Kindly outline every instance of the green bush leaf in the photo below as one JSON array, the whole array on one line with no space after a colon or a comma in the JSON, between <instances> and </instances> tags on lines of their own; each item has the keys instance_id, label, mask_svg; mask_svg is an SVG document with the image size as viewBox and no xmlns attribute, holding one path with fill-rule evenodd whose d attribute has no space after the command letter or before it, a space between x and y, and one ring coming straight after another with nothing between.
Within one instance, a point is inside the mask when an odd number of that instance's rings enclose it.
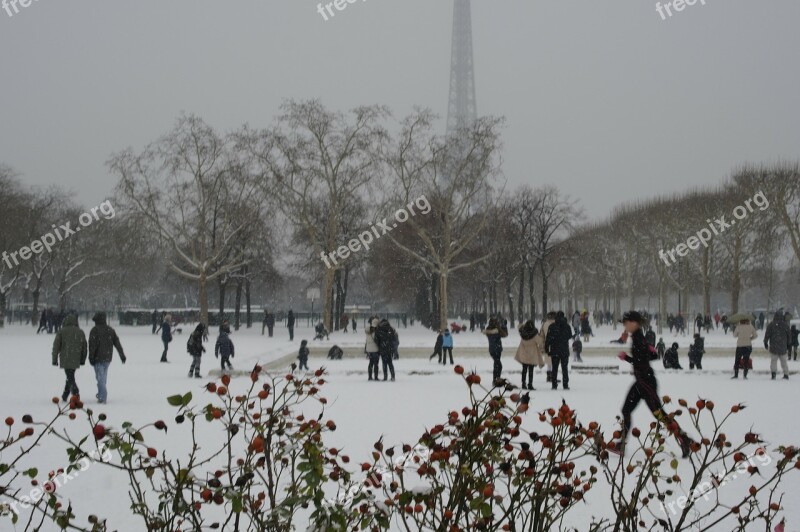
<instances>
[{"instance_id":1,"label":"green bush leaf","mask_svg":"<svg viewBox=\"0 0 800 532\"><path fill-rule=\"evenodd\" d=\"M180 395L172 395L167 398L168 403L172 406L182 406L183 404L183 397Z\"/></svg>"}]
</instances>

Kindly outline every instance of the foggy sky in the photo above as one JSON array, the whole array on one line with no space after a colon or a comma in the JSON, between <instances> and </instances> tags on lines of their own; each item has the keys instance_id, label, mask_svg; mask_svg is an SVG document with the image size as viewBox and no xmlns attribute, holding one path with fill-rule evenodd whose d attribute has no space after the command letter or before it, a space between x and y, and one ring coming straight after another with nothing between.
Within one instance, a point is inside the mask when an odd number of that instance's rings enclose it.
<instances>
[{"instance_id":1,"label":"foggy sky","mask_svg":"<svg viewBox=\"0 0 800 532\"><path fill-rule=\"evenodd\" d=\"M59 184L75 192L80 203L94 206L111 193L116 180L104 167L110 154L132 145L137 151L170 129L180 111L197 114L224 133L246 122L257 127L268 126L284 98L319 98L330 108L344 110L360 104L387 104L398 119L419 104L447 117L452 0L365 0L350 5L327 22L317 13L316 0L38 0L11 18L0 9L0 162L13 166L31 185ZM721 182L741 162L800 158L800 75L798 69L800 1L707 0L662 21L651 0L472 0L478 114L505 115L503 170L509 185L553 183L580 200L592 218L605 216L619 202Z\"/></svg>"}]
</instances>

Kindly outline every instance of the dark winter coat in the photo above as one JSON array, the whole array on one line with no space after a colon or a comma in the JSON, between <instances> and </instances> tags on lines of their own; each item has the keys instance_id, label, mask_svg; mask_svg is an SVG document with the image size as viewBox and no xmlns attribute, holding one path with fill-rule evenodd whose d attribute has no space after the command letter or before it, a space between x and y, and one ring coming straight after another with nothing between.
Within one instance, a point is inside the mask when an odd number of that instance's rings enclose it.
<instances>
[{"instance_id":1,"label":"dark winter coat","mask_svg":"<svg viewBox=\"0 0 800 532\"><path fill-rule=\"evenodd\" d=\"M662 339L656 344L656 348L657 354L660 358L664 357L666 347L665 344Z\"/></svg>"},{"instance_id":2,"label":"dark winter coat","mask_svg":"<svg viewBox=\"0 0 800 532\"><path fill-rule=\"evenodd\" d=\"M268 327L273 327L275 323L275 318L274 314L270 313L266 314L264 322L267 326Z\"/></svg>"},{"instance_id":3,"label":"dark winter coat","mask_svg":"<svg viewBox=\"0 0 800 532\"><path fill-rule=\"evenodd\" d=\"M672 347L667 349L664 355L663 359L664 369L682 369L679 363L679 358L677 348Z\"/></svg>"},{"instance_id":4,"label":"dark winter coat","mask_svg":"<svg viewBox=\"0 0 800 532\"><path fill-rule=\"evenodd\" d=\"M161 326L161 335L162 341L168 343L172 341L171 325L168 321L164 321Z\"/></svg>"},{"instance_id":5,"label":"dark winter coat","mask_svg":"<svg viewBox=\"0 0 800 532\"><path fill-rule=\"evenodd\" d=\"M442 352L443 342L443 334L439 333L441 334L438 334L435 343L434 350L434 354L440 353Z\"/></svg>"},{"instance_id":6,"label":"dark winter coat","mask_svg":"<svg viewBox=\"0 0 800 532\"><path fill-rule=\"evenodd\" d=\"M309 349L305 346L301 346L299 350L298 359L303 360L307 360L309 356Z\"/></svg>"},{"instance_id":7,"label":"dark winter coat","mask_svg":"<svg viewBox=\"0 0 800 532\"><path fill-rule=\"evenodd\" d=\"M502 341L503 336L502 329L498 327L499 328L490 328L483 331L483 333L487 336L488 342L489 352L491 356L500 356L503 350Z\"/></svg>"},{"instance_id":8,"label":"dark winter coat","mask_svg":"<svg viewBox=\"0 0 800 532\"><path fill-rule=\"evenodd\" d=\"M187 352L193 356L202 356L202 353L206 351L203 345L203 337L205 333L205 327L201 322L191 334L187 343Z\"/></svg>"},{"instance_id":9,"label":"dark winter coat","mask_svg":"<svg viewBox=\"0 0 800 532\"><path fill-rule=\"evenodd\" d=\"M381 356L393 356L397 350L399 343L398 334L388 321L384 319L380 321L374 333L374 340L378 347Z\"/></svg>"},{"instance_id":10,"label":"dark winter coat","mask_svg":"<svg viewBox=\"0 0 800 532\"><path fill-rule=\"evenodd\" d=\"M653 375L653 371L650 365L650 361L658 359L654 348L647 343L640 327L631 335L632 339L631 355L625 355L625 360L633 365L634 374L638 378Z\"/></svg>"},{"instance_id":11,"label":"dark winter coat","mask_svg":"<svg viewBox=\"0 0 800 532\"><path fill-rule=\"evenodd\" d=\"M118 337L114 329L106 324L106 313L98 313L92 318L96 325L90 331L88 347L88 357L91 365L95 365L95 363L111 363L113 356L113 349L116 348L122 362L126 363L126 358Z\"/></svg>"},{"instance_id":12,"label":"dark winter coat","mask_svg":"<svg viewBox=\"0 0 800 532\"><path fill-rule=\"evenodd\" d=\"M215 347L215 357L221 355L223 358L232 357L234 356L234 345L229 336L229 331L224 331L220 333L220 334L216 342Z\"/></svg>"},{"instance_id":13,"label":"dark winter coat","mask_svg":"<svg viewBox=\"0 0 800 532\"><path fill-rule=\"evenodd\" d=\"M287 327L289 328L293 328L295 324L295 318L293 313L294 312L290 310L288 313L287 318Z\"/></svg>"},{"instance_id":14,"label":"dark winter coat","mask_svg":"<svg viewBox=\"0 0 800 532\"><path fill-rule=\"evenodd\" d=\"M645 340L648 344L654 346L655 348L656 342L656 335L654 331L650 330L648 330L648 331L645 335Z\"/></svg>"},{"instance_id":15,"label":"dark winter coat","mask_svg":"<svg viewBox=\"0 0 800 532\"><path fill-rule=\"evenodd\" d=\"M764 346L771 354L778 355L785 355L791 342L789 327L781 312L777 312L773 320L767 327L764 339Z\"/></svg>"},{"instance_id":16,"label":"dark winter coat","mask_svg":"<svg viewBox=\"0 0 800 532\"><path fill-rule=\"evenodd\" d=\"M702 357L704 353L704 340L701 336L700 338L695 338L693 344L690 345L688 356L691 361L696 363L702 361Z\"/></svg>"},{"instance_id":17,"label":"dark winter coat","mask_svg":"<svg viewBox=\"0 0 800 532\"><path fill-rule=\"evenodd\" d=\"M53 365L60 364L61 369L78 369L81 365L85 365L88 353L88 348L86 338L84 332L79 328L77 317L71 313L65 318L63 326L55 336L52 352L52 361Z\"/></svg>"},{"instance_id":18,"label":"dark winter coat","mask_svg":"<svg viewBox=\"0 0 800 532\"><path fill-rule=\"evenodd\" d=\"M800 343L799 339L800 331L793 325L790 330L791 340L791 345L795 347L799 347Z\"/></svg>"},{"instance_id":19,"label":"dark winter coat","mask_svg":"<svg viewBox=\"0 0 800 532\"><path fill-rule=\"evenodd\" d=\"M570 326L565 317L557 317L554 323L548 329L545 344L545 351L552 356L568 357L570 352L569 343L573 336Z\"/></svg>"}]
</instances>

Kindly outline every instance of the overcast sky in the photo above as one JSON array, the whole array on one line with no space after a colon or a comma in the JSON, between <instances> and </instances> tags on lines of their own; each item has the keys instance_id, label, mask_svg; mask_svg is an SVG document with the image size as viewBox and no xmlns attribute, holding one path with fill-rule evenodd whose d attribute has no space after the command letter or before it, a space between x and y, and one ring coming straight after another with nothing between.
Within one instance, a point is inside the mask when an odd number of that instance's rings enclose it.
<instances>
[{"instance_id":1,"label":"overcast sky","mask_svg":"<svg viewBox=\"0 0 800 532\"><path fill-rule=\"evenodd\" d=\"M29 185L65 185L86 205L94 205L111 193L115 180L104 167L110 154L131 145L138 150L170 129L180 111L196 113L223 132L245 124L267 126L284 98L319 98L329 107L342 110L368 102L388 105L399 118L418 104L447 115L452 0L359 0L326 22L312 0L38 0L12 17L0 9L0 161L14 167ZM619 202L706 184L717 184L740 162L800 158L799 2L795 0L705 0L663 21L650 0L472 0L478 114L505 115L503 166L509 185L553 183L580 200L591 217L603 217Z\"/></svg>"}]
</instances>

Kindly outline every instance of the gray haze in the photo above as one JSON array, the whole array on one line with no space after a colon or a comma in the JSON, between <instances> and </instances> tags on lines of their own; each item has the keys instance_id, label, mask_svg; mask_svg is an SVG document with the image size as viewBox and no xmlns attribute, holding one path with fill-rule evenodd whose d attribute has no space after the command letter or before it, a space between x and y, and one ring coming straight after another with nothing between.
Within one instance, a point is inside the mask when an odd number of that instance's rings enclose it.
<instances>
[{"instance_id":1,"label":"gray haze","mask_svg":"<svg viewBox=\"0 0 800 532\"><path fill-rule=\"evenodd\" d=\"M356 2L327 22L316 12L317 2L309 0L212 1L206 0L39 0L12 17L0 10L0 75L3 79L0 106L0 161L18 169L26 184L60 184L74 191L82 204L94 205L110 193L115 181L103 165L111 153L131 145L137 149L167 131L180 111L196 113L223 132L245 123L266 127L284 98L318 98L337 110L367 103L387 104L399 118L420 104L446 117L452 7L451 0L369 0ZM800 1L707 0L663 21L650 0L547 0L473 0L473 15L478 113L506 116L504 172L510 185L554 183L580 200L591 217L605 216L617 202L719 182L740 162L797 158L800 145L800 76L798 69Z\"/></svg>"}]
</instances>

